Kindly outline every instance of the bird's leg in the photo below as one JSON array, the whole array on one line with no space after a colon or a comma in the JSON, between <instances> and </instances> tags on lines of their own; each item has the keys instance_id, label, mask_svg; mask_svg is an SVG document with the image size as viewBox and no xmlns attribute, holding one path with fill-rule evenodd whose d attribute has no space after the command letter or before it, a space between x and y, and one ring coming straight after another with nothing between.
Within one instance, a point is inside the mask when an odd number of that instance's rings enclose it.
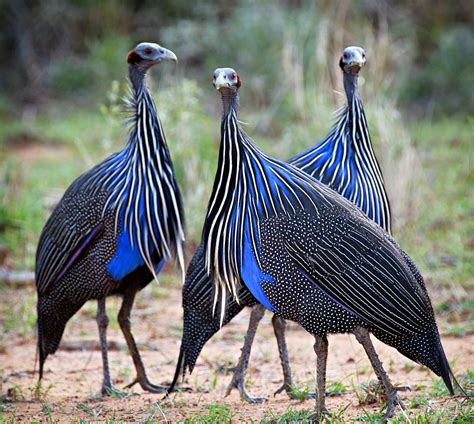
<instances>
[{"instance_id":1,"label":"bird's leg","mask_svg":"<svg viewBox=\"0 0 474 424\"><path fill-rule=\"evenodd\" d=\"M131 331L130 315L136 292L135 288L126 291L123 297L123 301L118 316L118 321L125 338L127 345L135 366L137 375L134 381L126 386L125 388L129 388L138 383L139 383L143 390L155 393L161 393L166 392L167 387L150 383L147 377L145 369L142 360Z\"/></svg>"},{"instance_id":2,"label":"bird's leg","mask_svg":"<svg viewBox=\"0 0 474 424\"><path fill-rule=\"evenodd\" d=\"M373 369L384 389L385 394L387 398L387 409L383 419L386 420L392 416L396 406L400 405L404 410L405 408L397 393L397 390L403 391L409 388L404 387L397 388L393 386L388 375L384 369L381 361L377 354L370 338L369 332L364 328L359 327L354 330L354 334L358 342L361 343L372 365Z\"/></svg>"},{"instance_id":3,"label":"bird's leg","mask_svg":"<svg viewBox=\"0 0 474 424\"><path fill-rule=\"evenodd\" d=\"M249 325L245 338L244 345L241 350L242 352L237 366L232 369L234 373L231 381L226 390L226 397L230 394L233 388L237 388L238 389L242 399L243 399L250 403L261 403L267 400L265 397L253 397L247 393L244 380L248 365L251 349L258 325L264 315L265 309L261 304L256 304L252 309Z\"/></svg>"},{"instance_id":4,"label":"bird's leg","mask_svg":"<svg viewBox=\"0 0 474 424\"><path fill-rule=\"evenodd\" d=\"M273 395L280 394L284 389L290 398L296 398L293 391L294 385L289 359L288 351L285 336L286 321L275 314L272 319L273 328L277 341L282 369L283 370L284 382L282 386ZM305 398L308 399L316 398L316 393L311 392L306 394Z\"/></svg>"},{"instance_id":5,"label":"bird's leg","mask_svg":"<svg viewBox=\"0 0 474 424\"><path fill-rule=\"evenodd\" d=\"M103 382L101 390L101 396L107 396L112 395L121 397L126 395L126 393L121 392L112 386L111 382L108 359L107 329L108 325L108 318L106 312L106 301L105 297L98 299L98 305L97 310L96 321L98 326L99 334L103 365Z\"/></svg>"},{"instance_id":6,"label":"bird's leg","mask_svg":"<svg viewBox=\"0 0 474 424\"><path fill-rule=\"evenodd\" d=\"M316 411L314 415L310 417L312 421L321 422L324 414L328 414L328 411L325 405L326 377L326 371L328 351L328 341L326 336L320 336L314 335L315 339L314 350L317 356L317 388Z\"/></svg>"}]
</instances>

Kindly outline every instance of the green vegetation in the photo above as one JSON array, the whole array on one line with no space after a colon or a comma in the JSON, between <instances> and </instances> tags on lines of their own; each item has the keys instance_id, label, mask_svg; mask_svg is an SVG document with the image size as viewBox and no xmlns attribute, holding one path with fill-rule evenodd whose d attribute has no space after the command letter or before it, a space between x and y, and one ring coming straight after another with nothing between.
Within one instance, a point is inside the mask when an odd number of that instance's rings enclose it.
<instances>
[{"instance_id":1,"label":"green vegetation","mask_svg":"<svg viewBox=\"0 0 474 424\"><path fill-rule=\"evenodd\" d=\"M275 414L270 409L268 417L264 418L261 422L261 424L284 424L288 423L309 422L310 418L314 413L314 411L310 409L306 409L296 410L290 406L287 411L283 415L279 416Z\"/></svg>"},{"instance_id":2,"label":"green vegetation","mask_svg":"<svg viewBox=\"0 0 474 424\"><path fill-rule=\"evenodd\" d=\"M305 386L300 385L300 386L291 387L291 395L292 399L301 400L305 400L311 391L308 385L303 385Z\"/></svg>"},{"instance_id":3,"label":"green vegetation","mask_svg":"<svg viewBox=\"0 0 474 424\"><path fill-rule=\"evenodd\" d=\"M201 413L194 416L183 421L183 424L204 424L223 423L227 423L232 421L232 419L235 415L230 406L226 404L215 403L204 407L207 413Z\"/></svg>"},{"instance_id":4,"label":"green vegetation","mask_svg":"<svg viewBox=\"0 0 474 424\"><path fill-rule=\"evenodd\" d=\"M414 259L425 278L443 333L461 337L474 334L474 245L472 143L474 124L472 53L474 39L466 21L471 4L463 1L432 6L429 0L395 2L387 11L382 1L331 2L323 1L280 2L243 0L194 5L184 1L148 4L136 10L133 2L64 1L58 12L52 2L39 2L18 14L0 14L0 23L5 30L0 40L5 59L0 65L0 187L0 268L34 271L34 255L40 231L63 191L78 175L127 143L127 128L122 124L127 115L121 99L127 94L125 53L139 40L157 41L177 52L179 65L162 64L148 78L165 131L185 204L189 258L198 242L218 155L220 100L209 80L215 66L234 66L242 76L241 116L245 129L264 151L284 160L321 139L330 130L335 111L344 100L337 60L343 46L357 44L365 47L369 58L360 85L376 153L383 169L393 209L395 238ZM448 393L438 378L424 387L416 385L406 412L398 412L392 423L466 423L474 421L473 401L439 403ZM0 353L9 337L27 341L35 335L35 294L33 285L15 290L0 283ZM325 420L329 423L347 422L346 409L359 404L357 421L379 423L384 410L377 384L346 387L346 381L328 382L328 394L341 398L340 406ZM36 400L41 406L41 421L56 422L55 413L64 407L48 399L49 386L33 385L28 389L15 386L0 394L0 422L16 422L16 402ZM200 409L183 423L229 422L240 415L229 403L200 404ZM72 420L76 422L127 422L97 402L78 402ZM176 286L176 272L162 273L159 285L144 291L136 301L139 307L168 298ZM312 403L290 408L282 415L269 411L262 423L306 422L312 414ZM176 400L148 405L146 423L166 421L167 409L181 409L185 394ZM216 372L206 380L196 374L190 379L196 392L214 391L221 377ZM117 299L109 301L110 329L117 329ZM459 378L466 390L474 390L474 373L469 370ZM91 301L81 310L81 316L94 320L96 307ZM128 382L135 372L124 364L116 374ZM167 327L168 334L178 337L183 327L177 322ZM311 386L295 387L294 396L303 400ZM15 32L10 16L17 16L24 30ZM408 362L403 368L409 378L415 366ZM240 339L241 334L230 333L227 340ZM31 55L21 51L30 43ZM221 358L229 366L235 358ZM12 9L23 2L10 2ZM375 401L381 407L372 412Z\"/></svg>"},{"instance_id":5,"label":"green vegetation","mask_svg":"<svg viewBox=\"0 0 474 424\"><path fill-rule=\"evenodd\" d=\"M326 391L327 396L339 396L347 392L347 386L340 381L335 381L331 382L327 382Z\"/></svg>"}]
</instances>

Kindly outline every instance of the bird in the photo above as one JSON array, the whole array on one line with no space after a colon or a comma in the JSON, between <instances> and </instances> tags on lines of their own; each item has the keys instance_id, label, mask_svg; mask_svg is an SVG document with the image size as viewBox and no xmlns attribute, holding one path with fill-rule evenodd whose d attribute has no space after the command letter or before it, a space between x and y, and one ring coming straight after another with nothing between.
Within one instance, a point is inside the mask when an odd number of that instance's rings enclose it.
<instances>
[{"instance_id":1,"label":"bird","mask_svg":"<svg viewBox=\"0 0 474 424\"><path fill-rule=\"evenodd\" d=\"M121 393L112 386L108 363L106 297L114 295L123 297L118 320L136 369L136 379L127 388L139 383L142 389L151 392L161 393L166 387L153 384L149 381L131 330L130 315L137 292L147 286L159 273L166 261L173 259L180 264L184 276L183 244L184 240L184 216L179 188L174 176L173 167L164 132L152 95L146 83L146 74L151 67L164 61L178 62L173 52L155 43L142 42L129 52L127 57L130 91L128 103L131 113L128 141L123 149L113 154L77 178L68 188L43 228L37 248L35 274L37 293L37 319L39 363L39 379L43 378L44 364L47 357L58 349L66 323L88 300L97 300L97 319L103 364L103 379L101 394Z\"/></svg>"},{"instance_id":2,"label":"bird","mask_svg":"<svg viewBox=\"0 0 474 424\"><path fill-rule=\"evenodd\" d=\"M219 154L215 179L202 232L202 239L205 268L214 280L213 309L222 324L225 318L226 298L230 293L238 303L239 288L244 284L261 305L285 319L295 321L315 338L314 348L317 358L317 397L314 418L319 420L327 411L325 403L326 369L328 350L327 334L352 332L363 347L384 390L387 401L386 417L392 416L396 406L402 403L372 344L371 334L407 357L426 366L442 378L450 393L454 394L452 381L454 377L443 349L434 313L424 281L414 262L392 237L351 202L330 188L292 165L265 154L241 128L238 121L240 77L233 68L217 68L213 75L214 86L221 94L223 105Z\"/></svg>"},{"instance_id":3,"label":"bird","mask_svg":"<svg viewBox=\"0 0 474 424\"><path fill-rule=\"evenodd\" d=\"M347 102L339 112L337 121L328 135L315 145L289 159L288 162L337 191L355 204L371 219L391 234L391 217L390 206L381 170L373 150L366 117L358 87L358 77L367 60L365 50L357 46L349 46L344 49L339 59L339 66L342 72ZM183 367L191 371L205 342L221 328L217 316L210 313L211 299L202 294L212 291L213 281L205 270L202 245L196 251L188 267L182 294L184 313L184 321L182 346L185 350L177 367L177 377ZM225 325L246 306L253 306L250 322L241 356L225 394L229 394L233 388L238 388L242 398L252 403L264 401L266 397L254 397L247 392L244 381L252 344L259 323L266 309L259 304L244 285L239 292L239 303L234 302L231 295L226 301L227 305L224 320ZM285 321L275 314L272 321L279 349L284 378L283 384L274 394L284 391L292 398L294 386L285 338ZM308 393L308 397L314 397L313 393Z\"/></svg>"}]
</instances>

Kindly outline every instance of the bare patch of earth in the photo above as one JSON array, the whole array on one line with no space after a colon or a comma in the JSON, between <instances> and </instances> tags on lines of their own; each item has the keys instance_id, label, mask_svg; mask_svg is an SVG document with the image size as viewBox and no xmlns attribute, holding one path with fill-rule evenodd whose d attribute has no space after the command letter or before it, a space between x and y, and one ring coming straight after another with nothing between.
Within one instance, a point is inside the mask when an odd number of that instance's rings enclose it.
<instances>
[{"instance_id":1,"label":"bare patch of earth","mask_svg":"<svg viewBox=\"0 0 474 424\"><path fill-rule=\"evenodd\" d=\"M226 405L232 410L235 423L281 416L290 406L294 410L314 408L314 401L290 400L285 393L272 396L282 383L282 375L269 313L262 322L254 344L247 380L249 393L269 398L264 404L250 405L240 400L238 392L234 390L229 397L223 397L231 376L223 370L237 362L248 322L249 310L243 312L205 345L192 376L187 376L183 384L193 391L173 394L168 401L160 402L162 395L144 393L138 385L132 389L137 395L126 398L94 398L100 387L102 375L101 354L97 347L97 331L94 318L95 305L91 303L69 322L59 351L46 361L42 398L35 400L34 388L38 377L34 375L36 347L34 338L6 337L0 350L0 395L9 392L17 401L3 404L3 419L17 422L42 421L67 422L74 420L102 421L113 418L125 422L157 421L172 422L209 414L208 406L213 404ZM133 317L133 328L151 381L157 384L166 384L171 381L179 349L182 315L179 286L164 288L164 295L154 297L148 288L139 294ZM327 399L327 407L334 412L345 408L343 420L358 420L366 411L370 413L379 410L380 404L359 405L360 385L376 378L361 347L352 335L331 335L328 368L328 383L340 382L347 387L345 393ZM455 398L433 396L433 385L438 379L430 371L413 363L391 348L375 340L375 345L394 383L400 385L410 385L414 391L400 395L406 400L422 396L434 409L456 404ZM297 325L289 324L287 334L291 362L295 380L313 390L315 386L315 357L312 337ZM108 334L113 348L110 352L111 371L114 385L120 389L134 378L133 366L119 328L113 322ZM455 372L459 374L474 368L474 336L459 337L442 337L445 349ZM108 302L109 314L115 315L119 301L112 299ZM78 350L77 346L83 346L88 349Z\"/></svg>"}]
</instances>

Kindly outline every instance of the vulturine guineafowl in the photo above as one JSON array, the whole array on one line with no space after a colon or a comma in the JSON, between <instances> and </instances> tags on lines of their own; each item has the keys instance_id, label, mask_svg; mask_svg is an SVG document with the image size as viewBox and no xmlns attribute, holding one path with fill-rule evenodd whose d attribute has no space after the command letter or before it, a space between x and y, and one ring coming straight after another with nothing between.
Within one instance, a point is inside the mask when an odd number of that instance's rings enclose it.
<instances>
[{"instance_id":1,"label":"vulturine guineafowl","mask_svg":"<svg viewBox=\"0 0 474 424\"><path fill-rule=\"evenodd\" d=\"M347 103L340 112L338 120L327 137L312 147L290 159L291 163L343 195L354 203L369 217L389 232L391 231L391 220L389 203L381 171L374 153L361 98L358 89L358 75L366 61L365 51L359 47L352 46L345 48L338 63L342 71ZM183 293L184 322L182 348L186 350L181 356L183 363L178 364L178 368L182 366L191 370L204 344L220 327L218 317L212 314L210 306L213 300L207 295L212 290L213 282L204 268L203 250L201 246L196 252L188 268ZM256 302L254 298L243 285L239 293L239 303L233 301L231 295L227 300L224 324L228 322L246 306L254 305L242 353L227 390L228 395L233 387L239 388L241 397L251 402L262 401L266 398L249 396L245 388L244 379L249 360L251 346L259 323L264 314L264 307ZM285 390L292 397L294 386L284 334L285 321L277 315L273 315L272 321L279 348L285 383L275 393Z\"/></svg>"},{"instance_id":2,"label":"vulturine guineafowl","mask_svg":"<svg viewBox=\"0 0 474 424\"><path fill-rule=\"evenodd\" d=\"M368 218L347 199L290 164L274 159L262 152L239 126L237 114L239 104L238 89L242 82L232 68L218 68L214 73L214 85L221 92L224 109L221 125L221 140L217 171L202 234L206 269L214 279L215 287L212 295L216 313L220 314L221 324L225 317L226 299L229 292L236 298L243 284L262 305L283 318L292 320L303 326L315 339L314 349L317 356L317 389L316 416L325 412L326 365L328 350L327 335L331 333L352 332L363 346L384 389L388 404L386 416L390 416L401 401L372 345L369 332L410 359L425 365L442 378L451 394L453 390L451 379L452 374L442 346L430 300L422 277L410 258L387 232Z\"/></svg>"},{"instance_id":3,"label":"vulturine guineafowl","mask_svg":"<svg viewBox=\"0 0 474 424\"><path fill-rule=\"evenodd\" d=\"M102 393L106 394L113 390L109 373L106 332L108 323L104 302L108 295L121 295L123 299L118 318L137 372L136 379L128 387L138 382L145 391L162 392L164 388L150 383L131 331L130 314L136 293L147 285L161 270L166 260L173 258L178 261L183 269L183 216L180 193L173 174L173 168L163 131L152 96L145 83L146 72L153 66L163 61L177 62L176 54L154 43L140 43L128 54L129 76L131 87L132 126L126 147L82 175L72 183L45 225L40 238L36 258L36 283L38 295L38 344L40 363L40 379L42 379L46 357L57 350L67 321L89 300L98 299L97 319L103 362L103 378Z\"/></svg>"}]
</instances>

